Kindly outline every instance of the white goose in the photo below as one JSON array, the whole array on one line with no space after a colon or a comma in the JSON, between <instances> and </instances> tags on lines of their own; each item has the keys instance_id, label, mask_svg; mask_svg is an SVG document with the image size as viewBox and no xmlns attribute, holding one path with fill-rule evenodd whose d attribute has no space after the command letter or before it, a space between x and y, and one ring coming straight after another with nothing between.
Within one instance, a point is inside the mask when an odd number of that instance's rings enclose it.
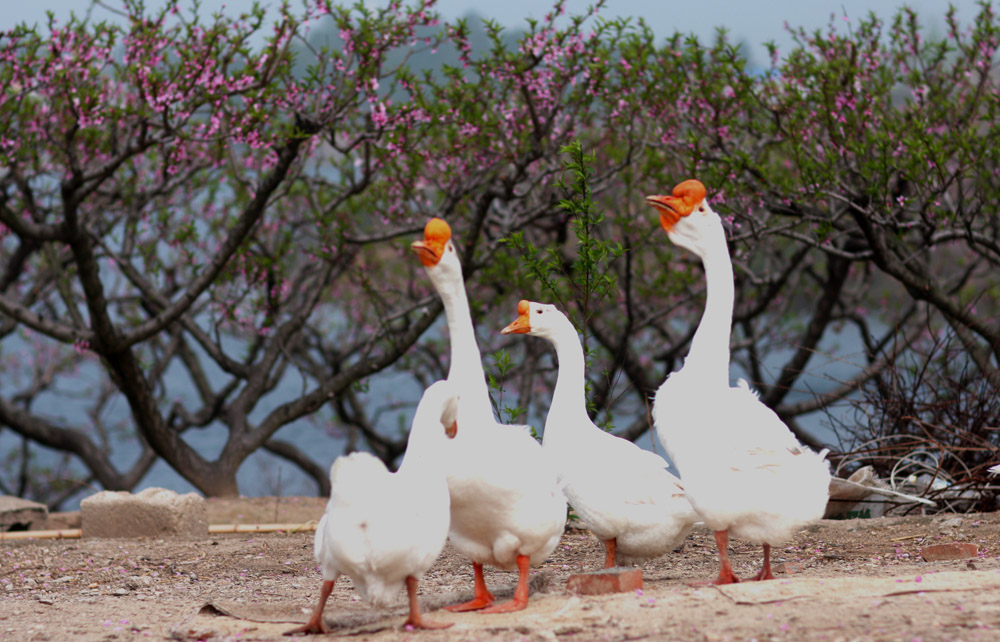
<instances>
[{"instance_id":1,"label":"white goose","mask_svg":"<svg viewBox=\"0 0 1000 642\"><path fill-rule=\"evenodd\" d=\"M527 334L544 338L554 345L558 361L557 381L545 423L543 446L554 462L570 504L588 527L605 545L605 569L624 563L641 562L664 554L678 547L690 532L698 517L685 497L679 480L666 470L668 464L662 457L603 430L591 421L585 403L585 366L583 350L575 326L555 306L522 300L518 305L518 318L502 330L503 334Z\"/></svg>"},{"instance_id":2,"label":"white goose","mask_svg":"<svg viewBox=\"0 0 1000 642\"><path fill-rule=\"evenodd\" d=\"M458 552L472 560L474 571L474 599L447 608L453 611L483 610L489 614L525 609L528 601L530 565L544 561L557 545L565 526L566 503L552 467L536 440L524 429L501 424L495 420L475 335L461 267L448 224L440 218L433 218L425 225L424 239L412 244L444 305L450 334L451 362L448 378L460 391L459 425L463 427L450 448L452 456L446 464L451 501L451 528L449 537ZM494 596L487 590L483 576L483 564L506 569L518 568L519 580L513 599L503 604L494 604Z\"/></svg>"},{"instance_id":3,"label":"white goose","mask_svg":"<svg viewBox=\"0 0 1000 642\"><path fill-rule=\"evenodd\" d=\"M314 544L315 556L322 569L323 581L319 601L307 624L287 633L327 633L321 613L337 579L344 574L349 576L362 597L378 607L385 607L396 597L405 583L409 598L410 612L406 623L416 628L446 628L452 625L432 622L422 619L417 600L418 580L438 557L446 541L449 524L449 494L442 463L446 457L447 436L455 436L458 399L451 384L440 380L426 390L415 413L403 461L397 473L390 473L379 459L368 453L358 452L337 458L331 468L332 495L316 531Z\"/></svg>"},{"instance_id":4,"label":"white goose","mask_svg":"<svg viewBox=\"0 0 1000 642\"><path fill-rule=\"evenodd\" d=\"M799 528L824 516L831 476L823 453L817 454L799 443L778 416L762 403L742 378L734 388L729 383L730 340L735 291L732 265L721 220L707 203L705 186L696 180L685 181L674 188L672 195L650 196L645 200L659 211L661 224L672 242L697 254L704 264L707 282L706 308L681 371L670 374L656 393L653 414L658 435L680 475L689 501L715 534L721 567L715 584L738 582L728 559L728 535L764 544L763 566L755 579L771 579L770 546L789 539Z\"/></svg>"}]
</instances>

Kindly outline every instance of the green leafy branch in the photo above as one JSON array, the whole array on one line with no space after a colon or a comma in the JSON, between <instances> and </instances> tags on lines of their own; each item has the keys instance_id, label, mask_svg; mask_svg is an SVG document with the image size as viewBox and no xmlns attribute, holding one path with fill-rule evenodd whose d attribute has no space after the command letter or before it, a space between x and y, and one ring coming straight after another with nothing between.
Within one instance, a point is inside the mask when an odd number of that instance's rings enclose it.
<instances>
[{"instance_id":1,"label":"green leafy branch","mask_svg":"<svg viewBox=\"0 0 1000 642\"><path fill-rule=\"evenodd\" d=\"M601 302L613 298L617 291L617 279L613 263L625 253L621 242L602 239L598 233L604 217L594 204L593 182L595 157L585 152L579 140L560 148L565 157L564 171L556 186L566 194L558 203L558 209L569 213L569 223L576 239L575 252L554 244L542 250L528 241L522 232L515 232L500 241L517 251L527 272L554 301L565 311L584 338L583 345L588 367L594 355L588 347L586 328L587 321Z\"/></svg>"}]
</instances>

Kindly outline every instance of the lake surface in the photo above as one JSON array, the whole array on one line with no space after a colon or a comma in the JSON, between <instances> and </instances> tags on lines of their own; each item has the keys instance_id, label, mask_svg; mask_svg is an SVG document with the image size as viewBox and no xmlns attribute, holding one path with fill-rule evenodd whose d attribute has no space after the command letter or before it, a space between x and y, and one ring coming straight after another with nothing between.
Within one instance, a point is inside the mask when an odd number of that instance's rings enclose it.
<instances>
[{"instance_id":1,"label":"lake surface","mask_svg":"<svg viewBox=\"0 0 1000 642\"><path fill-rule=\"evenodd\" d=\"M812 359L796 390L790 393L785 402L794 403L837 388L864 366L860 339L849 332L834 334L830 332L821 343L819 352ZM271 496L316 495L318 490L315 482L294 465L262 450L251 455L240 468L237 480L244 496ZM328 467L337 456L343 454L347 439L337 428L327 412L322 410L312 418L301 419L280 429L273 437L290 442L308 454L321 466ZM399 374L385 373L371 377L369 390L362 397L381 404L388 400L416 403L422 392L410 378ZM836 445L837 439L829 417L844 419L853 409L844 402L830 413L818 412L800 418L800 426L824 442ZM259 420L275 407L303 393L303 382L299 374L290 371L276 389L264 399L251 416L251 420ZM160 486L180 493L198 491L163 461L157 461L135 489ZM224 446L227 432L222 425L200 429L191 429L183 437L207 459L215 458ZM87 378L99 376L96 371L82 368L72 386L77 390L60 389L55 419L83 411L82 401L74 403L73 398L84 398L88 389ZM132 437L113 442L113 460L122 469L135 459L139 448ZM172 396L183 398L195 395L182 372L168 373ZM414 408L384 415L380 426L384 431L408 425ZM0 432L0 456L20 449L21 440L9 429ZM35 464L52 465L59 460L59 454L40 446L31 445ZM109 423L128 421L129 413L123 400L107 409ZM82 488L62 506L62 510L76 510L81 499L100 488ZM791 354L791 349L770 355L764 364L777 370ZM646 434L636 442L643 448L653 450L651 434ZM531 416L527 420L541 432L545 417ZM743 374L734 366L732 373L733 381ZM777 371L764 373L770 378L777 375ZM618 425L630 423L620 416ZM657 444L656 451L662 455L665 451Z\"/></svg>"}]
</instances>

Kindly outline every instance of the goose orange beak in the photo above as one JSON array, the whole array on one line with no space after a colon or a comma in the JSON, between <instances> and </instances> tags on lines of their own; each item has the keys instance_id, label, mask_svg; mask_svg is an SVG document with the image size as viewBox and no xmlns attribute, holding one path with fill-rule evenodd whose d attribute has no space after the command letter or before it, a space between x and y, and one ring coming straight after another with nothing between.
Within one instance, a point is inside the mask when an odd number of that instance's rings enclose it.
<instances>
[{"instance_id":1,"label":"goose orange beak","mask_svg":"<svg viewBox=\"0 0 1000 642\"><path fill-rule=\"evenodd\" d=\"M445 435L450 439L454 439L457 434L458 428L457 416L460 400L458 396L453 396L446 402L442 412L441 421L445 431Z\"/></svg>"},{"instance_id":2,"label":"goose orange beak","mask_svg":"<svg viewBox=\"0 0 1000 642\"><path fill-rule=\"evenodd\" d=\"M424 267L434 267L440 260L444 252L444 248L451 237L451 228L443 219L435 217L429 220L424 229L424 239L415 241L411 244L411 248L415 251Z\"/></svg>"},{"instance_id":3,"label":"goose orange beak","mask_svg":"<svg viewBox=\"0 0 1000 642\"><path fill-rule=\"evenodd\" d=\"M706 190L703 184L695 179L689 179L677 185L671 195L653 195L645 197L646 202L658 210L660 217L660 223L664 230L669 233L682 218L689 215L694 209L706 196Z\"/></svg>"},{"instance_id":4,"label":"goose orange beak","mask_svg":"<svg viewBox=\"0 0 1000 642\"><path fill-rule=\"evenodd\" d=\"M528 300L521 300L518 304L518 318L500 331L502 335L512 334L524 334L530 332L531 328L529 314L530 305Z\"/></svg>"}]
</instances>

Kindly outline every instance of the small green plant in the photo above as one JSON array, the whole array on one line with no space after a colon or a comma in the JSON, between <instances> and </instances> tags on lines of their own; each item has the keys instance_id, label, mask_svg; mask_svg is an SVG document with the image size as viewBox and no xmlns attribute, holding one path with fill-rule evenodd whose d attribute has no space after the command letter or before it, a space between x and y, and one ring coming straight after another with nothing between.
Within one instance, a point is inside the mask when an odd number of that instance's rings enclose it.
<instances>
[{"instance_id":1,"label":"small green plant","mask_svg":"<svg viewBox=\"0 0 1000 642\"><path fill-rule=\"evenodd\" d=\"M588 368L595 355L588 345L587 322L600 304L614 296L617 291L617 281L614 264L626 252L620 242L602 239L598 232L605 216L595 207L592 180L595 173L595 156L585 152L578 140L562 147L561 152L565 157L563 175L556 184L566 194L558 203L558 209L569 214L569 223L576 241L573 247L550 245L543 251L527 240L523 233L517 232L503 238L501 242L517 251L529 275L540 287L542 294L541 300L553 300L564 310L583 337L583 345ZM588 408L593 415L597 413L589 394L591 383L586 383L588 395ZM612 419L608 416L605 420L605 429L610 429Z\"/></svg>"},{"instance_id":2,"label":"small green plant","mask_svg":"<svg viewBox=\"0 0 1000 642\"><path fill-rule=\"evenodd\" d=\"M594 207L592 182L595 156L585 153L579 140L561 148L561 152L568 157L564 161L564 173L557 184L566 194L558 203L558 208L569 213L570 221L576 240L575 248L550 246L543 252L518 231L500 240L518 252L530 276L537 280L542 291L566 311L578 329L584 328L596 305L614 295L617 290L617 280L612 264L625 253L621 243L600 238L597 231L605 216Z\"/></svg>"},{"instance_id":3,"label":"small green plant","mask_svg":"<svg viewBox=\"0 0 1000 642\"><path fill-rule=\"evenodd\" d=\"M612 297L617 289L617 280L612 267L614 262L625 253L620 242L603 240L595 234L605 216L594 208L591 180L594 173L593 165L595 157L584 152L578 140L560 150L570 158L564 162L565 168L564 176L558 184L568 195L559 202L560 208L570 213L572 224L578 243L576 259L571 262L571 271L567 276L583 321L578 327L584 326L592 311L592 304ZM572 177L570 181L565 180L567 174Z\"/></svg>"},{"instance_id":4,"label":"small green plant","mask_svg":"<svg viewBox=\"0 0 1000 642\"><path fill-rule=\"evenodd\" d=\"M502 348L490 355L493 361L494 370L487 373L489 389L497 393L497 399L494 400L491 394L491 399L494 405L494 409L500 416L503 423L512 424L520 417L526 413L526 409L522 407L507 406L503 405L503 381L506 375L512 369L512 364L509 353ZM538 439L538 434L533 426L529 426L532 436Z\"/></svg>"}]
</instances>

